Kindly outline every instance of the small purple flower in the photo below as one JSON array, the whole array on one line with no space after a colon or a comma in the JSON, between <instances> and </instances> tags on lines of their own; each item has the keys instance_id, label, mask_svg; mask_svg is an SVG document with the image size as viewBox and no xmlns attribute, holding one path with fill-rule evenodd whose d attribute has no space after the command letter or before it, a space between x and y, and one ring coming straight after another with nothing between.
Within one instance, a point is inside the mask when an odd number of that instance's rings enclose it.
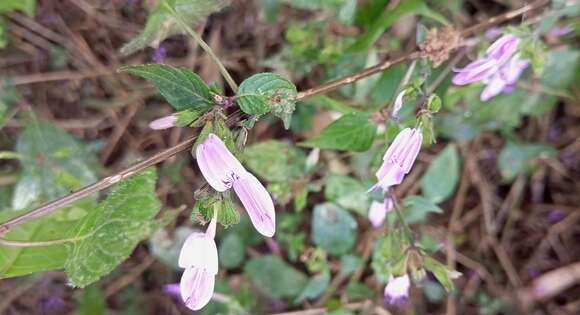
<instances>
[{"instance_id":1,"label":"small purple flower","mask_svg":"<svg viewBox=\"0 0 580 315\"><path fill-rule=\"evenodd\" d=\"M500 36L502 33L501 29L496 27L492 27L485 32L485 37L490 40L492 40Z\"/></svg>"},{"instance_id":2,"label":"small purple flower","mask_svg":"<svg viewBox=\"0 0 580 315\"><path fill-rule=\"evenodd\" d=\"M374 228L381 226L385 219L387 214L393 209L393 203L391 198L386 197L383 202L373 201L369 209L368 218Z\"/></svg>"},{"instance_id":3,"label":"small purple flower","mask_svg":"<svg viewBox=\"0 0 580 315\"><path fill-rule=\"evenodd\" d=\"M548 33L549 36L556 37L560 37L568 34L572 32L573 32L573 28L569 26L564 26L560 27L556 27L551 29Z\"/></svg>"},{"instance_id":4,"label":"small purple flower","mask_svg":"<svg viewBox=\"0 0 580 315\"><path fill-rule=\"evenodd\" d=\"M420 129L416 128L406 128L399 133L387 150L383 157L383 163L376 173L378 181L369 191L381 188L385 191L391 186L400 184L406 174L408 174L413 165L422 145L422 134Z\"/></svg>"},{"instance_id":5,"label":"small purple flower","mask_svg":"<svg viewBox=\"0 0 580 315\"><path fill-rule=\"evenodd\" d=\"M405 300L408 298L410 286L410 278L406 273L405 275L396 277L391 276L384 290L384 297L387 303L394 304Z\"/></svg>"},{"instance_id":6,"label":"small purple flower","mask_svg":"<svg viewBox=\"0 0 580 315\"><path fill-rule=\"evenodd\" d=\"M516 82L524 71L529 66L529 61L520 59L519 54L516 54L520 41L517 37L511 34L506 34L493 43L487 50L485 56L472 62L462 69L455 70L457 73L452 80L455 85L464 85L479 81L483 81L486 85L480 96L481 101L486 101L502 92L511 92Z\"/></svg>"},{"instance_id":7,"label":"small purple flower","mask_svg":"<svg viewBox=\"0 0 580 315\"><path fill-rule=\"evenodd\" d=\"M202 308L210 301L213 294L215 282L215 277L218 272L218 256L217 247L214 239L216 231L216 218L211 220L205 233L196 232L191 234L186 240L181 250L178 262L179 267L185 268L179 287L182 299L187 307L192 310L198 310Z\"/></svg>"},{"instance_id":8,"label":"small purple flower","mask_svg":"<svg viewBox=\"0 0 580 315\"><path fill-rule=\"evenodd\" d=\"M167 49L165 46L161 45L153 51L153 61L156 63L164 63L165 60L167 56Z\"/></svg>"},{"instance_id":9,"label":"small purple flower","mask_svg":"<svg viewBox=\"0 0 580 315\"><path fill-rule=\"evenodd\" d=\"M174 127L178 119L176 115L172 114L172 115L165 116L157 119L150 122L149 126L151 129L158 130L166 129Z\"/></svg>"},{"instance_id":10,"label":"small purple flower","mask_svg":"<svg viewBox=\"0 0 580 315\"><path fill-rule=\"evenodd\" d=\"M220 192L233 188L248 213L251 221L258 232L267 237L272 237L275 232L275 211L273 201L270 195L266 189L255 176L248 172L229 150L223 142L214 134L210 133L205 141L196 148L196 156L198 165L204 177L210 186Z\"/></svg>"}]
</instances>

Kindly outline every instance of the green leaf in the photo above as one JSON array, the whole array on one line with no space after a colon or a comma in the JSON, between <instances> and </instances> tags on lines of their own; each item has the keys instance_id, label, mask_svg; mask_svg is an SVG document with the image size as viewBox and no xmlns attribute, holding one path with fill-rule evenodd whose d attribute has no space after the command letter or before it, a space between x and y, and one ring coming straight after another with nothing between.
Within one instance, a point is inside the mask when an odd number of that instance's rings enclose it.
<instances>
[{"instance_id":1,"label":"green leaf","mask_svg":"<svg viewBox=\"0 0 580 315\"><path fill-rule=\"evenodd\" d=\"M244 269L245 274L251 279L256 288L265 294L273 298L293 298L301 293L307 282L307 277L301 272L284 262L280 257L272 255L267 255L253 258L247 263Z\"/></svg>"},{"instance_id":2,"label":"green leaf","mask_svg":"<svg viewBox=\"0 0 580 315\"><path fill-rule=\"evenodd\" d=\"M199 76L188 69L182 68L178 68L167 65L159 64L145 64L143 65L136 65L121 67L119 71L128 73L139 76L153 83L166 100L178 111L189 109L198 110L207 110L212 106L213 102L209 88Z\"/></svg>"},{"instance_id":3,"label":"green leaf","mask_svg":"<svg viewBox=\"0 0 580 315\"><path fill-rule=\"evenodd\" d=\"M240 222L240 215L234 205L229 191L221 193L214 191L203 193L201 196L197 196L198 200L195 204L192 216L195 217L200 216L201 221L208 222L214 217L214 211L218 211L217 222L226 227Z\"/></svg>"},{"instance_id":4,"label":"green leaf","mask_svg":"<svg viewBox=\"0 0 580 315\"><path fill-rule=\"evenodd\" d=\"M393 10L384 10L381 15L377 17L366 32L358 38L358 39L349 49L353 51L362 51L366 50L374 44L384 32L398 20L406 16L413 14L418 14L432 19L442 24L449 24L445 18L445 17L432 10L421 0L409 0L405 1L401 1Z\"/></svg>"},{"instance_id":5,"label":"green leaf","mask_svg":"<svg viewBox=\"0 0 580 315\"><path fill-rule=\"evenodd\" d=\"M409 196L404 199L403 204L405 208L403 213L408 224L424 221L426 217L429 213L443 213L443 210L431 201L423 196L413 195L414 196Z\"/></svg>"},{"instance_id":6,"label":"green leaf","mask_svg":"<svg viewBox=\"0 0 580 315\"><path fill-rule=\"evenodd\" d=\"M367 286L359 282L349 282L346 288L349 299L354 300L372 299L376 292Z\"/></svg>"},{"instance_id":7,"label":"green leaf","mask_svg":"<svg viewBox=\"0 0 580 315\"><path fill-rule=\"evenodd\" d=\"M33 17L35 12L36 6L36 0L2 0L0 3L0 13L7 13L15 11L21 11L30 17Z\"/></svg>"},{"instance_id":8,"label":"green leaf","mask_svg":"<svg viewBox=\"0 0 580 315\"><path fill-rule=\"evenodd\" d=\"M161 204L156 195L155 190L156 173L154 168L150 168L127 179L114 187L106 199L95 209L88 214L82 221L71 227L69 236L73 243L67 246L68 256L65 265L65 270L73 286L84 287L98 280L110 272L130 255L139 242L150 235L154 225L152 221L160 209Z\"/></svg>"},{"instance_id":9,"label":"green leaf","mask_svg":"<svg viewBox=\"0 0 580 315\"><path fill-rule=\"evenodd\" d=\"M349 254L342 256L340 266L341 266L340 273L344 275L348 275L354 272L358 269L363 266L364 262L364 260L360 257L355 255Z\"/></svg>"},{"instance_id":10,"label":"green leaf","mask_svg":"<svg viewBox=\"0 0 580 315\"><path fill-rule=\"evenodd\" d=\"M26 158L20 160L23 169L14 191L12 203L12 207L17 210L26 208L32 204L55 199L83 186L96 182L96 177L92 169L96 159L84 146L64 131L47 123L33 122L19 136L16 149L18 155Z\"/></svg>"},{"instance_id":11,"label":"green leaf","mask_svg":"<svg viewBox=\"0 0 580 315\"><path fill-rule=\"evenodd\" d=\"M234 269L240 267L244 261L246 248L241 237L236 233L228 233L224 238L221 243L219 247L219 261L221 266L227 269Z\"/></svg>"},{"instance_id":12,"label":"green leaf","mask_svg":"<svg viewBox=\"0 0 580 315\"><path fill-rule=\"evenodd\" d=\"M329 253L338 256L348 253L355 244L357 235L357 222L347 211L333 204L327 203L315 205L312 217L312 234L313 242Z\"/></svg>"},{"instance_id":13,"label":"green leaf","mask_svg":"<svg viewBox=\"0 0 580 315\"><path fill-rule=\"evenodd\" d=\"M238 155L238 150L235 141L234 136L230 130L225 124L222 118L218 118L213 121L208 121L204 126L202 130L197 137L195 142L191 150L191 154L194 159L196 158L196 152L197 146L205 141L210 133L213 133L219 137L223 141L226 146L234 155Z\"/></svg>"},{"instance_id":14,"label":"green leaf","mask_svg":"<svg viewBox=\"0 0 580 315\"><path fill-rule=\"evenodd\" d=\"M17 226L10 231L4 238L10 240L27 241L36 242L41 241L58 240L67 238L70 227L75 224L86 215L88 209L94 208L96 204L95 199L88 198L77 202L72 206L59 210L53 214L40 218L34 220L22 225ZM64 268L67 252L64 244L50 246L22 248L24 247L6 247L0 246L0 278L20 276L32 273ZM10 219L27 211L2 211L0 214L0 222L5 222Z\"/></svg>"},{"instance_id":15,"label":"green leaf","mask_svg":"<svg viewBox=\"0 0 580 315\"><path fill-rule=\"evenodd\" d=\"M306 157L303 151L288 143L274 140L254 144L246 148L244 152L244 160L246 164L250 169L261 177L271 182L278 181L286 181L292 178L298 177L304 174Z\"/></svg>"},{"instance_id":16,"label":"green leaf","mask_svg":"<svg viewBox=\"0 0 580 315\"><path fill-rule=\"evenodd\" d=\"M549 146L540 144L521 144L510 142L509 141L499 154L498 161L498 167L504 180L508 181L512 181L520 174L531 170L532 168L531 162L536 158L542 155L548 156L552 156L556 154L555 149Z\"/></svg>"},{"instance_id":17,"label":"green leaf","mask_svg":"<svg viewBox=\"0 0 580 315\"><path fill-rule=\"evenodd\" d=\"M321 272L321 273L310 278L307 284L302 292L298 298L293 302L296 304L300 303L305 300L309 299L310 300L318 298L328 287L330 283L331 277L330 273L327 269Z\"/></svg>"},{"instance_id":18,"label":"green leaf","mask_svg":"<svg viewBox=\"0 0 580 315\"><path fill-rule=\"evenodd\" d=\"M561 50L557 50L551 51L548 55L548 60L544 70L540 79L541 84L548 87L556 89L565 89L574 81L574 77L578 71L577 67L580 56L580 50L563 49Z\"/></svg>"},{"instance_id":19,"label":"green leaf","mask_svg":"<svg viewBox=\"0 0 580 315\"><path fill-rule=\"evenodd\" d=\"M460 174L460 161L458 152L456 147L454 144L450 144L443 150L442 150L432 162L424 176L421 179L421 189L426 198L427 198L434 203L440 203L450 197L454 192L458 183Z\"/></svg>"},{"instance_id":20,"label":"green leaf","mask_svg":"<svg viewBox=\"0 0 580 315\"><path fill-rule=\"evenodd\" d=\"M428 256L424 256L424 267L434 275L442 286L448 291L452 291L454 287L451 276L451 271L443 264L432 258Z\"/></svg>"},{"instance_id":21,"label":"green leaf","mask_svg":"<svg viewBox=\"0 0 580 315\"><path fill-rule=\"evenodd\" d=\"M258 73L248 78L241 83L236 97L237 104L245 113L253 115L266 113L271 111L275 115L283 120L286 129L290 128L290 120L295 107L297 92L295 85L287 79L277 74L271 73Z\"/></svg>"},{"instance_id":22,"label":"green leaf","mask_svg":"<svg viewBox=\"0 0 580 315\"><path fill-rule=\"evenodd\" d=\"M129 55L148 46L155 48L166 38L178 34L186 32L178 23L177 19L172 14L172 10L177 13L178 17L193 27L203 21L209 15L222 9L230 1L222 0L161 0L150 14L143 30L140 34L122 47L120 51L122 55Z\"/></svg>"},{"instance_id":23,"label":"green leaf","mask_svg":"<svg viewBox=\"0 0 580 315\"><path fill-rule=\"evenodd\" d=\"M355 151L360 152L368 150L373 143L377 126L369 122L370 114L364 113L350 113L344 115L324 129L320 135L314 138L299 144L309 147L317 147L323 149L329 149Z\"/></svg>"},{"instance_id":24,"label":"green leaf","mask_svg":"<svg viewBox=\"0 0 580 315\"><path fill-rule=\"evenodd\" d=\"M327 200L332 201L342 207L356 212L361 215L366 216L368 210L369 204L367 191L361 182L349 176L331 174L327 179L324 193Z\"/></svg>"}]
</instances>

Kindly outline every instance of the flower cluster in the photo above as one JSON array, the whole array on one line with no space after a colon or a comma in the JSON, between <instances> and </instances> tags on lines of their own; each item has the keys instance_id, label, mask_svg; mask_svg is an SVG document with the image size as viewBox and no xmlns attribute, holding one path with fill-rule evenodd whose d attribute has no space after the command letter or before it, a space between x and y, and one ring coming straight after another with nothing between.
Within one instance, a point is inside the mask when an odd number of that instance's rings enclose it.
<instances>
[{"instance_id":1,"label":"flower cluster","mask_svg":"<svg viewBox=\"0 0 580 315\"><path fill-rule=\"evenodd\" d=\"M453 77L453 83L457 85L466 85L478 81L482 81L486 86L479 97L483 101L487 101L502 92L511 92L515 84L523 72L529 65L529 61L521 58L519 53L517 53L520 42L519 38L511 34L506 34L494 42L487 50L485 56L474 61L469 64L462 69L454 70L458 73Z\"/></svg>"},{"instance_id":2,"label":"flower cluster","mask_svg":"<svg viewBox=\"0 0 580 315\"><path fill-rule=\"evenodd\" d=\"M383 222L387 213L393 209L394 203L388 193L392 186L400 184L403 180L405 175L409 173L414 163L421 148L423 137L420 128L406 128L398 134L383 156L383 162L376 174L378 181L370 190L377 190L381 189L385 194L385 198L383 202L373 202L369 210L369 219L374 227L380 226ZM386 301L390 303L396 303L407 298L410 285L410 280L407 274L390 278L384 290L384 296Z\"/></svg>"},{"instance_id":3,"label":"flower cluster","mask_svg":"<svg viewBox=\"0 0 580 315\"><path fill-rule=\"evenodd\" d=\"M222 192L233 188L249 215L251 221L258 232L268 237L272 237L275 232L275 214L274 205L271 197L265 188L254 175L248 172L229 150L219 137L210 133L205 141L197 146L196 153L199 168L209 185L217 191ZM218 253L214 239L216 231L216 213L205 233L194 233L190 235L182 247L179 259L179 266L185 269L180 284L180 290L181 296L187 307L193 310L199 310L209 302L213 294L215 279L218 269Z\"/></svg>"}]
</instances>

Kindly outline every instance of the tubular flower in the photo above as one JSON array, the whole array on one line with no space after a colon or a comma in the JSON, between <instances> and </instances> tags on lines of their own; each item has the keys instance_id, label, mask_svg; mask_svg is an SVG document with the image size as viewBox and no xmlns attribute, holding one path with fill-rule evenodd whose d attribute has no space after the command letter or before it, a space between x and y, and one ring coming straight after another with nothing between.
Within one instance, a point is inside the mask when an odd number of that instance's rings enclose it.
<instances>
[{"instance_id":1,"label":"tubular flower","mask_svg":"<svg viewBox=\"0 0 580 315\"><path fill-rule=\"evenodd\" d=\"M150 122L149 126L151 129L158 130L166 129L174 127L177 121L177 116L173 114L171 115L165 116L157 119Z\"/></svg>"},{"instance_id":2,"label":"tubular flower","mask_svg":"<svg viewBox=\"0 0 580 315\"><path fill-rule=\"evenodd\" d=\"M223 192L233 187L235 192L248 213L249 217L257 231L263 235L271 238L275 232L275 213L273 201L269 193L256 177L247 171L228 149L221 139L214 134L209 134L207 139L196 148L196 156L200 170L209 185L213 187L216 191Z\"/></svg>"},{"instance_id":3,"label":"tubular flower","mask_svg":"<svg viewBox=\"0 0 580 315\"><path fill-rule=\"evenodd\" d=\"M486 51L486 56L476 60L466 66L462 69L454 70L457 73L452 80L455 85L464 85L479 81L483 81L486 85L480 97L481 101L486 101L502 92L508 92L512 90L513 86L523 72L530 63L526 60L521 60L519 54L516 54L521 39L511 34L506 34L501 37L492 44Z\"/></svg>"},{"instance_id":4,"label":"tubular flower","mask_svg":"<svg viewBox=\"0 0 580 315\"><path fill-rule=\"evenodd\" d=\"M191 234L186 240L181 250L178 261L178 266L185 269L182 276L179 287L182 299L187 307L192 310L198 310L204 307L210 300L213 294L215 281L215 277L218 272L218 256L217 247L214 239L216 231L216 220L215 218L210 221L208 228L205 233L196 232Z\"/></svg>"},{"instance_id":5,"label":"tubular flower","mask_svg":"<svg viewBox=\"0 0 580 315\"><path fill-rule=\"evenodd\" d=\"M386 197L383 202L373 201L369 209L368 218L374 228L381 226L385 219L388 212L390 212L393 208L393 203L390 197Z\"/></svg>"},{"instance_id":6,"label":"tubular flower","mask_svg":"<svg viewBox=\"0 0 580 315\"><path fill-rule=\"evenodd\" d=\"M397 277L391 276L384 290L384 297L387 302L393 304L397 303L404 300L408 298L409 291L410 285L410 281L409 277L406 273L405 275Z\"/></svg>"},{"instance_id":7,"label":"tubular flower","mask_svg":"<svg viewBox=\"0 0 580 315\"><path fill-rule=\"evenodd\" d=\"M399 133L387 150L383 157L383 162L376 174L378 181L370 190L381 188L385 191L391 186L400 184L406 174L408 174L413 165L422 145L422 134L420 129L416 128L406 128Z\"/></svg>"}]
</instances>

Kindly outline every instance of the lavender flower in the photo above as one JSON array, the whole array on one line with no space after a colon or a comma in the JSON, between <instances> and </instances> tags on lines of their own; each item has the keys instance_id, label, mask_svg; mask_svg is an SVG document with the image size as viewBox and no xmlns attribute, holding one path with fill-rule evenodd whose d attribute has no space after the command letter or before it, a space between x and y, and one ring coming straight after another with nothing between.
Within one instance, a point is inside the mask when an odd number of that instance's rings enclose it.
<instances>
[{"instance_id":1,"label":"lavender flower","mask_svg":"<svg viewBox=\"0 0 580 315\"><path fill-rule=\"evenodd\" d=\"M182 247L178 261L178 266L185 269L180 282L180 290L182 299L187 307L192 310L198 310L204 307L210 300L213 294L215 282L215 277L218 272L218 256L217 247L214 239L216 230L216 220L214 217L211 221L205 233L196 232L191 234L187 239Z\"/></svg>"},{"instance_id":2,"label":"lavender flower","mask_svg":"<svg viewBox=\"0 0 580 315\"><path fill-rule=\"evenodd\" d=\"M167 56L167 48L164 46L162 45L154 49L152 57L153 57L153 61L156 63L164 63L165 60Z\"/></svg>"},{"instance_id":3,"label":"lavender flower","mask_svg":"<svg viewBox=\"0 0 580 315\"><path fill-rule=\"evenodd\" d=\"M174 127L178 119L176 115L172 114L172 115L165 116L157 119L150 122L149 126L151 129L158 130L166 129Z\"/></svg>"},{"instance_id":4,"label":"lavender flower","mask_svg":"<svg viewBox=\"0 0 580 315\"><path fill-rule=\"evenodd\" d=\"M391 304L395 304L402 301L406 300L408 297L410 285L410 281L409 277L406 273L405 275L396 277L391 276L384 290L384 297L387 302Z\"/></svg>"},{"instance_id":5,"label":"lavender flower","mask_svg":"<svg viewBox=\"0 0 580 315\"><path fill-rule=\"evenodd\" d=\"M422 145L422 134L419 128L406 128L399 133L387 150L383 158L383 163L376 173L378 181L370 190L381 188L385 191L391 186L400 184L406 174L408 174L413 165Z\"/></svg>"},{"instance_id":6,"label":"lavender flower","mask_svg":"<svg viewBox=\"0 0 580 315\"><path fill-rule=\"evenodd\" d=\"M474 61L462 69L454 70L457 73L452 80L455 85L464 85L479 81L483 81L486 85L480 97L481 101L486 101L502 92L510 92L517 81L523 72L529 65L529 61L520 59L519 54L516 54L521 39L511 34L506 34L501 37L488 48L485 56Z\"/></svg>"},{"instance_id":7,"label":"lavender flower","mask_svg":"<svg viewBox=\"0 0 580 315\"><path fill-rule=\"evenodd\" d=\"M210 133L207 139L197 147L196 152L199 167L208 184L216 190L221 192L233 188L235 192L244 206L254 226L258 232L268 237L272 237L275 232L275 214L274 205L271 196L265 188L254 175L248 172L228 149L218 136Z\"/></svg>"},{"instance_id":8,"label":"lavender flower","mask_svg":"<svg viewBox=\"0 0 580 315\"><path fill-rule=\"evenodd\" d=\"M386 197L383 202L373 201L369 209L368 218L374 228L381 226L385 219L388 212L392 211L393 207L393 203L390 197Z\"/></svg>"}]
</instances>

